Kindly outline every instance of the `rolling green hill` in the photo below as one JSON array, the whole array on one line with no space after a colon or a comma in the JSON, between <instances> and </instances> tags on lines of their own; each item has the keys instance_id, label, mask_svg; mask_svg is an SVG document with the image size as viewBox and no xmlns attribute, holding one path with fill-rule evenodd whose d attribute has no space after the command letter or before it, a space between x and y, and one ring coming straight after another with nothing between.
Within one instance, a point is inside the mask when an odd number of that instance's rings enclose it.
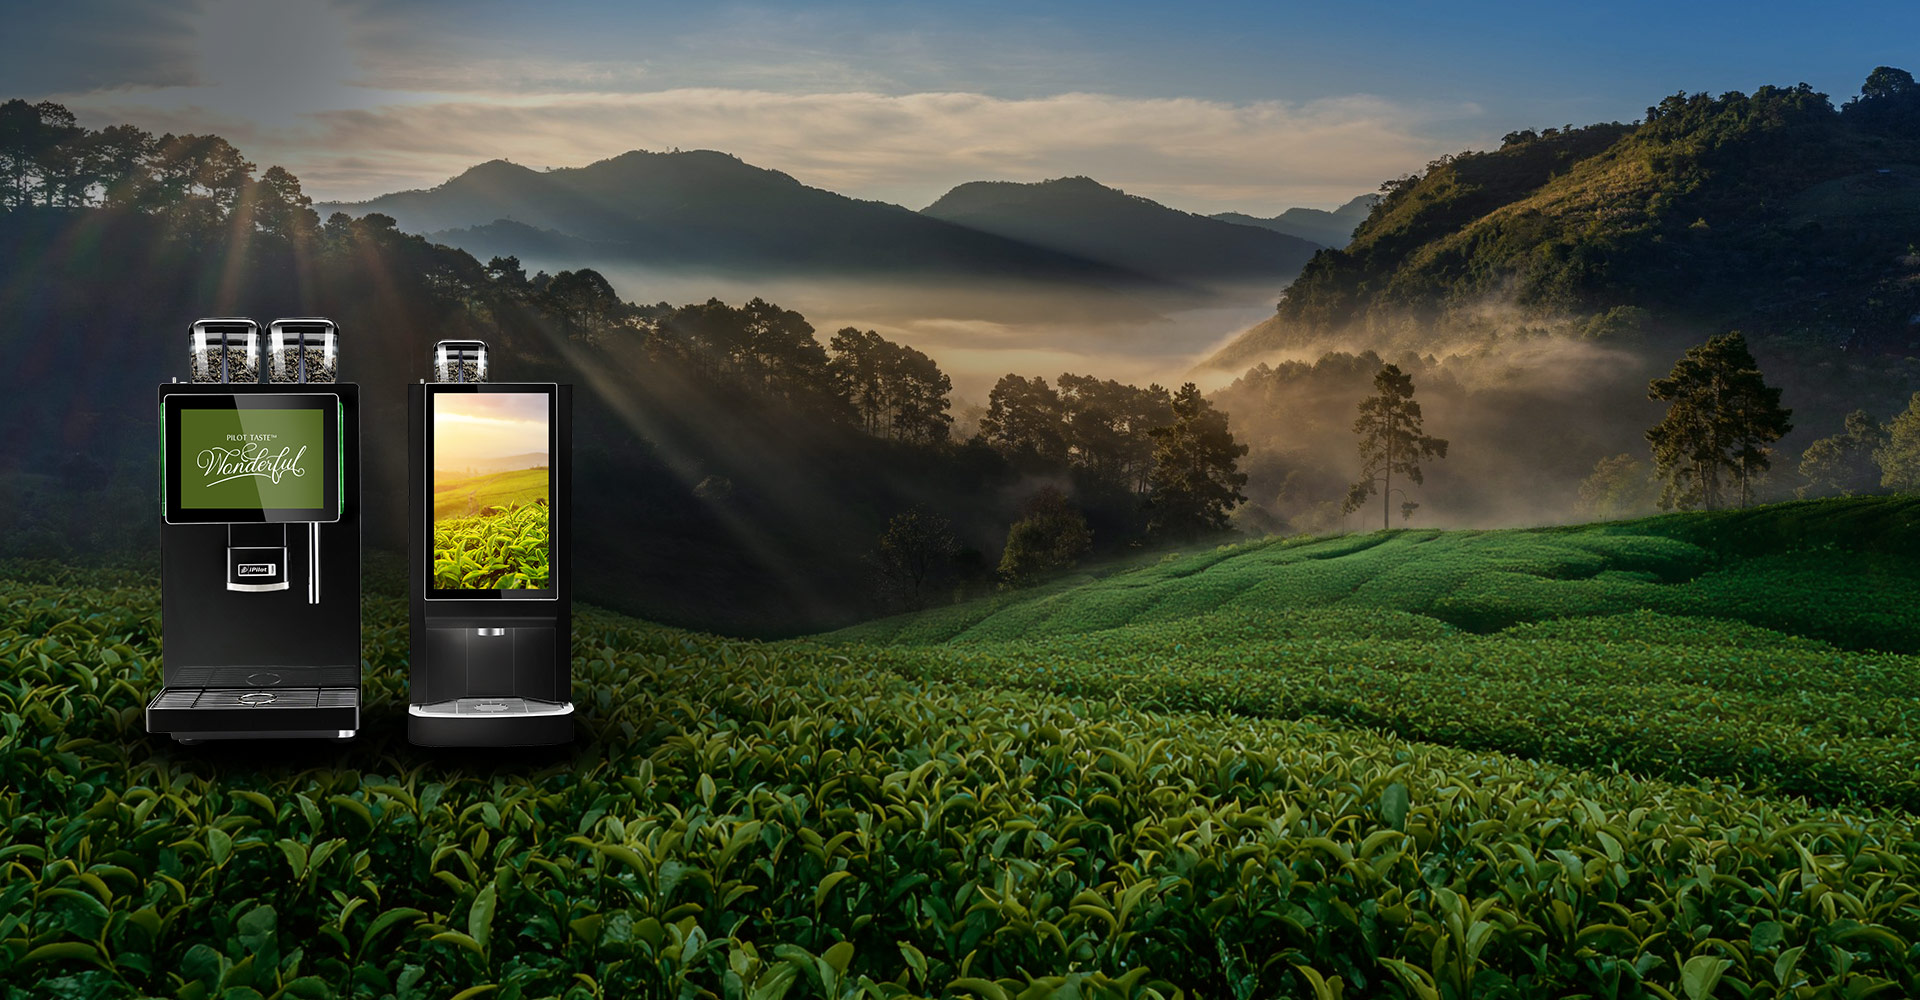
<instances>
[{"instance_id":1,"label":"rolling green hill","mask_svg":"<svg viewBox=\"0 0 1920 1000\"><path fill-rule=\"evenodd\" d=\"M1531 532L1397 533L1256 543L1150 560L1028 592L804 640L759 644L665 629L586 607L576 610L574 677L581 739L566 751L439 754L404 745L406 606L396 566L376 562L366 600L364 730L349 745L181 748L144 736L140 711L160 681L158 593L146 575L32 563L0 567L0 984L60 996L832 996L1015 996L1762 997L1920 994L1919 658L1913 651L1920 499L1869 498Z\"/></svg>"},{"instance_id":2,"label":"rolling green hill","mask_svg":"<svg viewBox=\"0 0 1920 1000\"><path fill-rule=\"evenodd\" d=\"M1920 499L1863 498L1565 528L1473 532L1408 531L1252 542L1166 558L1101 576L1065 579L1043 589L873 622L831 634L856 661L940 681L1028 688L1059 695L1113 697L1158 709L1337 720L1420 740L1517 754L1575 766L1624 767L1680 779L1701 775L1744 780L1824 800L1920 805L1920 600Z\"/></svg>"},{"instance_id":3,"label":"rolling green hill","mask_svg":"<svg viewBox=\"0 0 1920 1000\"><path fill-rule=\"evenodd\" d=\"M508 507L549 499L549 470L545 468L503 471L469 477L442 479L437 475L434 499L434 517L436 521L479 513L490 507Z\"/></svg>"},{"instance_id":4,"label":"rolling green hill","mask_svg":"<svg viewBox=\"0 0 1920 1000\"><path fill-rule=\"evenodd\" d=\"M1319 254L1287 291L1274 317L1244 333L1208 363L1236 370L1275 350L1306 345L1330 335L1364 333L1409 344L1485 323L1496 314L1509 324L1559 319L1601 334L1622 325L1693 333L1698 326L1788 338L1800 344L1907 357L1920 353L1920 256L1915 256L1912 188L1920 182L1920 133L1900 123L1920 100L1920 89L1856 100L1841 109L1803 85L1721 95L1675 95L1650 108L1643 123L1512 132L1499 149L1446 156L1389 188L1345 249ZM1623 307L1646 313L1632 324L1593 322Z\"/></svg>"}]
</instances>

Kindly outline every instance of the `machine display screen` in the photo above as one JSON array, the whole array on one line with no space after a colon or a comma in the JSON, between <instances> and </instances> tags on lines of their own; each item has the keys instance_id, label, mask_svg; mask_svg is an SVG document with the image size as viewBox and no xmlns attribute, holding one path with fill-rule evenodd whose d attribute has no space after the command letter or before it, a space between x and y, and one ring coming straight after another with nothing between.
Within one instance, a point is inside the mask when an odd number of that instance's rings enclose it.
<instances>
[{"instance_id":1,"label":"machine display screen","mask_svg":"<svg viewBox=\"0 0 1920 1000\"><path fill-rule=\"evenodd\" d=\"M554 393L546 386L482 385L432 385L427 396L427 519L432 541L426 552L429 595L440 597L544 598L553 596Z\"/></svg>"},{"instance_id":2,"label":"machine display screen","mask_svg":"<svg viewBox=\"0 0 1920 1000\"><path fill-rule=\"evenodd\" d=\"M324 507L324 476L319 467L325 453L322 413L311 409L280 410L198 409L182 412L179 460L185 465L181 501L186 509L248 509L293 508L318 510Z\"/></svg>"},{"instance_id":3,"label":"machine display screen","mask_svg":"<svg viewBox=\"0 0 1920 1000\"><path fill-rule=\"evenodd\" d=\"M338 397L332 394L248 393L164 396L167 519L171 524L264 521L337 521L340 513Z\"/></svg>"}]
</instances>

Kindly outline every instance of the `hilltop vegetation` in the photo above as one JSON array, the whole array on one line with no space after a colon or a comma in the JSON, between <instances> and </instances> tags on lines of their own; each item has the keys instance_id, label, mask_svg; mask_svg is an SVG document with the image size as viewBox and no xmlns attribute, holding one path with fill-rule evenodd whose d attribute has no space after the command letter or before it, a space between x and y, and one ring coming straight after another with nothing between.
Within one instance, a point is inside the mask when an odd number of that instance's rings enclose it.
<instances>
[{"instance_id":1,"label":"hilltop vegetation","mask_svg":"<svg viewBox=\"0 0 1920 1000\"><path fill-rule=\"evenodd\" d=\"M1287 292L1274 316L1214 359L1222 367L1243 366L1267 351L1341 333L1401 338L1515 323L1511 310L1536 323L1554 320L1597 336L1701 325L1876 353L1912 354L1920 347L1919 260L1913 249L1914 192L1920 189L1920 90L1900 71L1883 69L1842 109L1804 84L1745 93L1673 95L1648 108L1643 122L1510 132L1499 149L1441 157L1419 174L1392 182L1344 250L1319 253Z\"/></svg>"},{"instance_id":2,"label":"hilltop vegetation","mask_svg":"<svg viewBox=\"0 0 1920 1000\"><path fill-rule=\"evenodd\" d=\"M353 745L259 753L155 744L141 733L140 708L158 685L158 595L144 575L14 564L0 581L0 780L0 980L57 995L441 996L476 987L498 997L1015 995L1505 997L1584 994L1629 998L1899 995L1920 991L1920 828L1914 824L1916 656L1865 652L1792 633L1851 602L1844 645L1912 648L1916 500L1864 499L1535 533L1404 533L1214 549L820 640L757 645L674 631L582 607L574 636L580 744L545 755L439 757L401 748L406 607L393 568L376 571L367 603L365 730ZM1614 598L1671 588L1692 617L1633 610ZM1770 629L1744 624L1786 601L1815 607ZM1500 732L1526 734L1502 755L1481 749ZM1389 731L1425 725L1422 743Z\"/></svg>"}]
</instances>

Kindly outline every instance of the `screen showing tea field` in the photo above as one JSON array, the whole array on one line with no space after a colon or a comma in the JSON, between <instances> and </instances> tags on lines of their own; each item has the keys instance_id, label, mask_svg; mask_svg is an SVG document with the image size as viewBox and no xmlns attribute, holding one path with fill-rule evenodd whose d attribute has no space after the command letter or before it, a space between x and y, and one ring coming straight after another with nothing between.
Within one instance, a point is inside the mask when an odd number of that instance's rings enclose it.
<instances>
[{"instance_id":1,"label":"screen showing tea field","mask_svg":"<svg viewBox=\"0 0 1920 1000\"><path fill-rule=\"evenodd\" d=\"M432 444L430 585L433 590L482 591L547 590L551 585L551 488L549 395L535 392L469 392L430 395Z\"/></svg>"}]
</instances>

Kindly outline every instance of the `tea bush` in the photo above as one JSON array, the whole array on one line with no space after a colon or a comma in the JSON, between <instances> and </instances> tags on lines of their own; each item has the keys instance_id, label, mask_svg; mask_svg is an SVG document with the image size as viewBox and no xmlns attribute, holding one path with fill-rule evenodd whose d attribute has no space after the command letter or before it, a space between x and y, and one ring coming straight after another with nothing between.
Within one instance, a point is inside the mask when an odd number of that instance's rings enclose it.
<instances>
[{"instance_id":1,"label":"tea bush","mask_svg":"<svg viewBox=\"0 0 1920 1000\"><path fill-rule=\"evenodd\" d=\"M437 588L476 590L505 589L547 589L550 579L549 507L543 499L492 513L434 521L433 585Z\"/></svg>"},{"instance_id":2,"label":"tea bush","mask_svg":"<svg viewBox=\"0 0 1920 1000\"><path fill-rule=\"evenodd\" d=\"M581 607L574 632L579 743L550 753L431 752L403 744L406 612L397 572L376 572L366 607L365 728L353 744L179 747L145 736L141 710L159 684L158 594L139 573L0 570L0 995L8 997L854 997L1250 996L1776 998L1920 995L1920 832L1910 808L1915 657L1860 652L1735 621L1643 611L1534 622L1484 636L1419 611L1346 602L1263 608L1256 587L1332 593L1289 569L1318 542L1239 545L1196 569L1178 559L930 616L961 632L1036 601L1052 605L1039 620L1072 627L1071 591L1134 578L1135 590L1243 571L1253 580L1188 604L1170 591L1125 627L890 648L840 639L759 644L684 633ZM1521 547L1409 532L1314 560L1353 589L1352 559L1401 570L1406 591L1434 601L1429 573L1395 551L1470 543L1517 564ZM1702 578L1732 565L1718 552L1681 539L1701 553L1625 541L1650 578L1682 578L1651 563L1679 551ZM1777 794L1802 772L1816 800ZM1722 765L1757 750L1772 756L1757 770ZM1474 748L1512 738L1519 757ZM1418 744L1381 730L1403 726L1428 734ZM1535 567L1594 565L1555 555Z\"/></svg>"}]
</instances>

